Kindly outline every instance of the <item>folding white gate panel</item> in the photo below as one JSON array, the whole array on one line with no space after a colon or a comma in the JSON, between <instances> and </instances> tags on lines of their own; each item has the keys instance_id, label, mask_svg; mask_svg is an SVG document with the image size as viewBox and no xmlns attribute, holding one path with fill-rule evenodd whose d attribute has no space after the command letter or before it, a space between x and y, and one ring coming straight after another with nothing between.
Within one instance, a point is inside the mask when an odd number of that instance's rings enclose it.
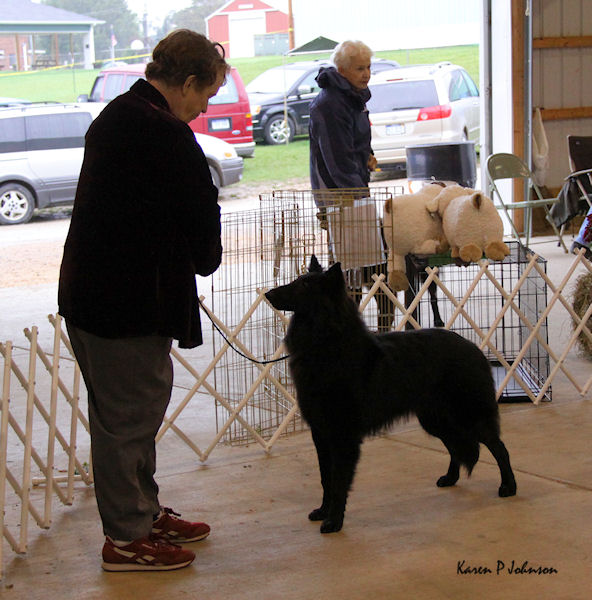
<instances>
[{"instance_id":1,"label":"folding white gate panel","mask_svg":"<svg viewBox=\"0 0 592 600\"><path fill-rule=\"evenodd\" d=\"M171 404L156 441L160 443L165 435L174 435L204 462L221 443L256 443L269 453L282 435L303 429L285 361L271 362L285 355L282 340L289 317L274 310L263 296L267 288L290 281L301 272L314 252L325 266L331 258L327 230L309 192L281 192L262 200L262 209L225 217L223 228L224 262L212 279L211 299L201 298L202 324L205 332L212 320L212 357L198 360L194 351L174 349L175 383ZM388 298L392 306L393 329L420 328L429 308L430 290L436 293L440 307L446 315L445 328L468 327L485 353L497 359L505 374L496 391L499 399L511 381L535 404L546 398L554 378L561 372L578 393L585 396L592 386L592 375L583 382L568 367L567 358L581 333L592 340L589 323L592 306L580 319L573 309L568 289L581 272L592 273L592 265L580 252L557 284L548 277L539 256L530 255L520 264L519 277L508 279L499 264L486 261L463 271L462 294L449 266L427 267L408 307L386 286L384 273L360 274L351 269L348 276L365 320L372 329L377 327L377 295ZM48 316L55 333L51 351L39 347L37 327L25 330L27 347L15 346L13 340L0 344L2 359L2 396L0 404L0 531L13 552L26 553L30 518L41 528L50 528L54 497L64 504L72 504L77 486L93 484L85 393L81 395L81 376L59 316ZM535 392L520 366L534 344L548 356L553 366ZM560 309L575 325L566 342L547 340L545 327L551 311ZM532 315L526 314L523 297L532 285L532 276L548 290L543 309ZM471 304L484 288L496 296L495 315L489 323L476 314ZM510 318L520 325L520 347L508 357L498 345L508 333L499 331ZM375 201L382 202L389 191L378 190ZM197 423L205 421L207 425L198 430ZM3 545L0 539L0 570Z\"/></svg>"}]
</instances>

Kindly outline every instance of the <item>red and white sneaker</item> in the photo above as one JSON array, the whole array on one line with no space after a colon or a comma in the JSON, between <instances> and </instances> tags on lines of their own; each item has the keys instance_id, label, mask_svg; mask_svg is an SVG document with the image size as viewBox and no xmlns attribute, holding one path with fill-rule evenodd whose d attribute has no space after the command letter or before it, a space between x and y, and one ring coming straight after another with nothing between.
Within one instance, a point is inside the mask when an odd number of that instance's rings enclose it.
<instances>
[{"instance_id":1,"label":"red and white sneaker","mask_svg":"<svg viewBox=\"0 0 592 600\"><path fill-rule=\"evenodd\" d=\"M142 538L123 546L118 545L108 536L102 550L102 556L103 560L102 567L105 571L119 572L136 571L161 571L179 569L187 566L192 563L196 555L191 551L162 539Z\"/></svg>"},{"instance_id":2,"label":"red and white sneaker","mask_svg":"<svg viewBox=\"0 0 592 600\"><path fill-rule=\"evenodd\" d=\"M178 543L182 543L198 541L206 538L210 534L210 529L209 525L199 522L191 522L180 519L180 514L175 512L169 508L163 507L159 516L154 522L152 528L152 536L160 538L170 542Z\"/></svg>"}]
</instances>

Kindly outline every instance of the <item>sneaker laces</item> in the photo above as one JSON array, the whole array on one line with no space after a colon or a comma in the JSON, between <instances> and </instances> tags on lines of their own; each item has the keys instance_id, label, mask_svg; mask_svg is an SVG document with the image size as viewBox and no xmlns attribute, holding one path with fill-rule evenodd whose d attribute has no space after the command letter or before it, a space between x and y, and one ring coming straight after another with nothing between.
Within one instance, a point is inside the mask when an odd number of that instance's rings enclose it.
<instances>
[{"instance_id":1,"label":"sneaker laces","mask_svg":"<svg viewBox=\"0 0 592 600\"><path fill-rule=\"evenodd\" d=\"M166 547L172 547L180 549L182 546L171 541L167 539L151 533L148 537L151 543L155 545L157 548L166 549Z\"/></svg>"},{"instance_id":2,"label":"sneaker laces","mask_svg":"<svg viewBox=\"0 0 592 600\"><path fill-rule=\"evenodd\" d=\"M177 517L181 517L181 514L176 512L172 509L168 507L161 507L161 512L155 520L155 521L159 519L163 514L169 515L170 517L174 519Z\"/></svg>"}]
</instances>

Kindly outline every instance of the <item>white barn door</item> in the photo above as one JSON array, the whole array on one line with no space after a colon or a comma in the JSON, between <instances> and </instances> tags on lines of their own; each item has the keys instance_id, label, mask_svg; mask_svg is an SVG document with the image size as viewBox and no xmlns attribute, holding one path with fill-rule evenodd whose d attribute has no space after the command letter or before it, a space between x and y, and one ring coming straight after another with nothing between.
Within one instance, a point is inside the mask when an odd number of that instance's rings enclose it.
<instances>
[{"instance_id":1,"label":"white barn door","mask_svg":"<svg viewBox=\"0 0 592 600\"><path fill-rule=\"evenodd\" d=\"M255 53L254 35L266 33L265 12L254 11L229 15L229 45L230 55L232 58L243 57L253 57Z\"/></svg>"}]
</instances>

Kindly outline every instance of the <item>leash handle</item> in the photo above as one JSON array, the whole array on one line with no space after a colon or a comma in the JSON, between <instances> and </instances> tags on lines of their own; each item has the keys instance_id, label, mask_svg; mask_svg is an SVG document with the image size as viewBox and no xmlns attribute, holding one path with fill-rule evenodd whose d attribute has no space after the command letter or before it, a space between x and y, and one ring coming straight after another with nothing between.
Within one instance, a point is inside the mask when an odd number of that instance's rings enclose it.
<instances>
[{"instance_id":1,"label":"leash handle","mask_svg":"<svg viewBox=\"0 0 592 600\"><path fill-rule=\"evenodd\" d=\"M263 361L252 358L248 356L235 347L231 341L227 337L214 321L210 315L208 311L203 304L201 298L198 297L198 301L201 307L214 327L218 332L230 348L238 354L253 363L264 365L279 362L287 359L291 355L287 355L275 359L265 360Z\"/></svg>"}]
</instances>

